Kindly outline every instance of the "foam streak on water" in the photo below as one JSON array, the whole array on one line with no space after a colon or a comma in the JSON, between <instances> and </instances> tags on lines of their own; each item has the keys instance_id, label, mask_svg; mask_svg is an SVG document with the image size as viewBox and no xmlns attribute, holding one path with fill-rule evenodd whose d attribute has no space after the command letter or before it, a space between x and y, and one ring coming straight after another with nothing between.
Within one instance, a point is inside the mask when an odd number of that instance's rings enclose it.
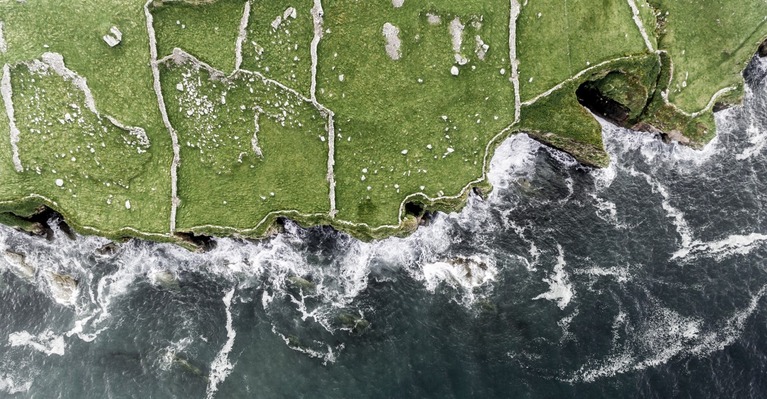
<instances>
[{"instance_id":1,"label":"foam streak on water","mask_svg":"<svg viewBox=\"0 0 767 399\"><path fill-rule=\"evenodd\" d=\"M211 372L207 389L207 398L213 398L218 389L218 385L225 380L235 366L229 360L228 356L233 346L236 335L233 326L231 307L235 289L231 289L224 296L223 301L225 306L227 339L211 365Z\"/></svg>"}]
</instances>

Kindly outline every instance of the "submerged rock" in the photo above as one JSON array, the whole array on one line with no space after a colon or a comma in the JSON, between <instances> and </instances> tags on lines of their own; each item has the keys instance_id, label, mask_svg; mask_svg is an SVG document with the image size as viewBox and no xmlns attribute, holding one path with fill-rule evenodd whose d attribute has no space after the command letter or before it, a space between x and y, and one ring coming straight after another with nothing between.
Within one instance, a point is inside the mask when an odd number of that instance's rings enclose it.
<instances>
[{"instance_id":1,"label":"submerged rock","mask_svg":"<svg viewBox=\"0 0 767 399\"><path fill-rule=\"evenodd\" d=\"M119 249L119 245L113 242L109 242L96 250L96 253L103 256L111 256L115 254Z\"/></svg>"},{"instance_id":2,"label":"submerged rock","mask_svg":"<svg viewBox=\"0 0 767 399\"><path fill-rule=\"evenodd\" d=\"M149 277L154 285L169 289L177 290L180 288L178 278L173 272L165 270L153 272Z\"/></svg>"},{"instance_id":3,"label":"submerged rock","mask_svg":"<svg viewBox=\"0 0 767 399\"><path fill-rule=\"evenodd\" d=\"M463 257L458 255L457 257L444 261L434 262L423 266L423 271L426 282L427 289L433 291L440 283L444 282L453 287L468 290L472 290L494 280L497 274L497 270L490 260L486 260L478 256Z\"/></svg>"},{"instance_id":4,"label":"submerged rock","mask_svg":"<svg viewBox=\"0 0 767 399\"><path fill-rule=\"evenodd\" d=\"M207 379L207 376L203 369L195 365L188 359L176 353L173 358L173 362L179 366L185 371L195 376Z\"/></svg>"},{"instance_id":5,"label":"submerged rock","mask_svg":"<svg viewBox=\"0 0 767 399\"><path fill-rule=\"evenodd\" d=\"M6 250L3 255L4 259L10 266L11 271L20 278L29 281L34 280L37 269L34 265L27 263L26 256L22 253Z\"/></svg>"},{"instance_id":6,"label":"submerged rock","mask_svg":"<svg viewBox=\"0 0 767 399\"><path fill-rule=\"evenodd\" d=\"M300 276L288 276L288 281L292 287L305 291L312 292L316 289L316 284Z\"/></svg>"},{"instance_id":7,"label":"submerged rock","mask_svg":"<svg viewBox=\"0 0 767 399\"><path fill-rule=\"evenodd\" d=\"M61 304L68 306L74 304L78 291L78 280L71 276L48 271L48 277L51 293L56 301Z\"/></svg>"},{"instance_id":8,"label":"submerged rock","mask_svg":"<svg viewBox=\"0 0 767 399\"><path fill-rule=\"evenodd\" d=\"M342 328L346 329L356 334L360 334L367 330L370 326L370 322L365 319L362 315L358 315L347 313L343 313L338 316L338 320L342 326Z\"/></svg>"}]
</instances>

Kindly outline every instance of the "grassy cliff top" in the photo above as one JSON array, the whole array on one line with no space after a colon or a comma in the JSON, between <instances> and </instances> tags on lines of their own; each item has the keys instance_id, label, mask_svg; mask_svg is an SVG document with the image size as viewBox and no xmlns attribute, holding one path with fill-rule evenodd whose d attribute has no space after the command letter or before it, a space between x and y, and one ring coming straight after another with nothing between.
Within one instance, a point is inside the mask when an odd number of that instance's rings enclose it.
<instances>
[{"instance_id":1,"label":"grassy cliff top","mask_svg":"<svg viewBox=\"0 0 767 399\"><path fill-rule=\"evenodd\" d=\"M473 187L486 187L485 174L495 146L510 134L523 133L570 153L586 165L603 166L609 162L593 112L629 128L662 132L689 145L702 145L715 135L712 110L716 103L737 103L744 92L741 72L767 34L767 3L760 0L729 2L709 0L504 0L427 2L411 0L238 0L192 1L83 0L78 2L0 0L0 57L3 110L0 125L0 222L28 228L27 218L44 205L60 212L77 231L115 238L138 237L171 242L192 234L264 236L279 217L288 217L307 225L328 224L364 239L411 232L424 209L449 210L461 205Z\"/></svg>"}]
</instances>

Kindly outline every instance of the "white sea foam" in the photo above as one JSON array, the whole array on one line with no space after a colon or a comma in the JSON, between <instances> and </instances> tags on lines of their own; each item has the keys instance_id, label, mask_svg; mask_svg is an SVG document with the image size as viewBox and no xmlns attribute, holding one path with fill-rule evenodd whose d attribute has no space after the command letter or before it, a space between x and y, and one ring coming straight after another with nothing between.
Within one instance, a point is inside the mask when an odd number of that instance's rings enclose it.
<instances>
[{"instance_id":1,"label":"white sea foam","mask_svg":"<svg viewBox=\"0 0 767 399\"><path fill-rule=\"evenodd\" d=\"M495 281L498 270L491 259L475 255L467 258L460 257L446 261L441 261L425 264L422 267L425 283L425 287L433 293L440 284L447 284L454 288L462 290L469 293L478 288Z\"/></svg>"},{"instance_id":2,"label":"white sea foam","mask_svg":"<svg viewBox=\"0 0 767 399\"><path fill-rule=\"evenodd\" d=\"M324 366L325 365L335 363L337 360L338 353L343 350L345 346L342 343L335 347L335 348L328 344L324 344L326 351L315 350L309 347L300 346L296 345L289 337L279 332L273 324L272 328L272 332L280 337L290 349L306 354L310 357L322 360Z\"/></svg>"},{"instance_id":3,"label":"white sea foam","mask_svg":"<svg viewBox=\"0 0 767 399\"><path fill-rule=\"evenodd\" d=\"M596 215L601 219L613 225L618 228L624 229L629 226L619 222L617 215L617 206L614 202L606 200L600 197L596 193L592 193L591 196L595 201L594 206L596 209Z\"/></svg>"},{"instance_id":4,"label":"white sea foam","mask_svg":"<svg viewBox=\"0 0 767 399\"><path fill-rule=\"evenodd\" d=\"M646 173L638 171L632 167L626 170L630 175L644 178L653 191L661 195L661 205L674 225L681 239L680 248L682 250L689 248L692 244L693 240L693 235L692 230L686 220L684 212L677 208L671 204L671 195L668 189L650 175Z\"/></svg>"},{"instance_id":5,"label":"white sea foam","mask_svg":"<svg viewBox=\"0 0 767 399\"><path fill-rule=\"evenodd\" d=\"M526 177L531 178L535 170L535 158L542 145L525 134L517 134L504 141L496 150L495 154L491 160L488 175L488 181L493 187L502 191L509 188L510 184L520 177Z\"/></svg>"},{"instance_id":6,"label":"white sea foam","mask_svg":"<svg viewBox=\"0 0 767 399\"><path fill-rule=\"evenodd\" d=\"M32 381L30 380L22 382L19 382L17 377L6 375L2 375L0 378L0 391L13 395L28 392L32 385Z\"/></svg>"},{"instance_id":7,"label":"white sea foam","mask_svg":"<svg viewBox=\"0 0 767 399\"><path fill-rule=\"evenodd\" d=\"M735 234L717 241L705 242L698 240L691 242L689 246L680 248L672 255L672 259L681 259L690 257L695 258L703 256L720 259L737 254L742 255L747 254L759 247L767 240L767 235L755 233L745 235Z\"/></svg>"},{"instance_id":8,"label":"white sea foam","mask_svg":"<svg viewBox=\"0 0 767 399\"><path fill-rule=\"evenodd\" d=\"M752 316L767 291L767 286L763 286L751 299L746 307L737 311L723 322L707 327L700 319L684 316L673 310L657 305L655 311L646 316L639 329L626 344L614 341L612 353L604 358L588 362L566 380L570 382L590 382L620 374L659 366L681 356L704 356L729 346L742 334L747 320Z\"/></svg>"},{"instance_id":9,"label":"white sea foam","mask_svg":"<svg viewBox=\"0 0 767 399\"><path fill-rule=\"evenodd\" d=\"M767 130L763 127L758 127L752 124L746 128L747 140L750 146L742 150L742 152L736 155L736 160L742 161L761 153L767 144Z\"/></svg>"},{"instance_id":10,"label":"white sea foam","mask_svg":"<svg viewBox=\"0 0 767 399\"><path fill-rule=\"evenodd\" d=\"M178 354L186 350L193 342L192 338L186 337L182 339L174 342L164 348L162 355L158 358L159 362L157 365L158 368L165 371L170 370L176 361Z\"/></svg>"},{"instance_id":11,"label":"white sea foam","mask_svg":"<svg viewBox=\"0 0 767 399\"><path fill-rule=\"evenodd\" d=\"M47 330L37 335L34 335L26 331L16 332L9 334L8 340L9 344L13 347L21 346L30 348L47 355L56 355L63 356L67 346L63 336L55 334L51 330Z\"/></svg>"},{"instance_id":12,"label":"white sea foam","mask_svg":"<svg viewBox=\"0 0 767 399\"><path fill-rule=\"evenodd\" d=\"M595 266L583 269L577 269L573 271L573 274L584 275L595 277L610 277L615 279L619 283L625 283L631 280L632 276L628 267L617 267L615 266L607 268Z\"/></svg>"},{"instance_id":13,"label":"white sea foam","mask_svg":"<svg viewBox=\"0 0 767 399\"><path fill-rule=\"evenodd\" d=\"M574 333L570 331L570 326L572 322L579 314L579 309L576 308L573 312L566 316L560 319L557 324L562 330L562 336L560 339L560 344L570 341L577 341L577 337Z\"/></svg>"},{"instance_id":14,"label":"white sea foam","mask_svg":"<svg viewBox=\"0 0 767 399\"><path fill-rule=\"evenodd\" d=\"M228 357L233 345L236 336L236 332L233 328L233 323L231 309L231 303L236 289L233 288L227 292L223 299L226 315L226 323L227 339L224 345L211 364L211 372L209 378L209 382L206 391L208 399L213 398L218 389L218 385L226 379L235 366L229 361Z\"/></svg>"},{"instance_id":15,"label":"white sea foam","mask_svg":"<svg viewBox=\"0 0 767 399\"><path fill-rule=\"evenodd\" d=\"M565 270L566 263L564 259L564 252L561 245L557 244L558 252L557 261L554 267L553 274L542 280L549 285L549 290L533 298L533 300L544 299L556 302L558 307L563 310L567 307L575 295L575 291L570 281L569 275Z\"/></svg>"},{"instance_id":16,"label":"white sea foam","mask_svg":"<svg viewBox=\"0 0 767 399\"><path fill-rule=\"evenodd\" d=\"M720 140L718 135L701 149L695 149L678 143L666 144L651 134L634 131L616 126L600 118L596 118L602 126L602 134L605 147L610 156L612 162L617 162L621 164L633 163L632 154L640 154L643 161L657 169L673 167L681 173L694 173L698 171L700 166L710 160L718 151ZM727 130L728 122L724 115L716 115L718 130Z\"/></svg>"}]
</instances>

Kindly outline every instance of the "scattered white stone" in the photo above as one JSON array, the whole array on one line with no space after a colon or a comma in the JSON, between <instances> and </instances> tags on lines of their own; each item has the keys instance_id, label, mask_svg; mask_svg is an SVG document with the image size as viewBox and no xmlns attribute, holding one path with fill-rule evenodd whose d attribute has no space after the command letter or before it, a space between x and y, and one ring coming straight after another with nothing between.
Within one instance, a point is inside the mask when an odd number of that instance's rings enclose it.
<instances>
[{"instance_id":1,"label":"scattered white stone","mask_svg":"<svg viewBox=\"0 0 767 399\"><path fill-rule=\"evenodd\" d=\"M505 68L501 68L499 72L500 72L501 75L505 75L506 71Z\"/></svg>"},{"instance_id":2,"label":"scattered white stone","mask_svg":"<svg viewBox=\"0 0 767 399\"><path fill-rule=\"evenodd\" d=\"M404 150L403 150L400 152L404 155L407 155L408 154L408 150L406 149Z\"/></svg>"},{"instance_id":3,"label":"scattered white stone","mask_svg":"<svg viewBox=\"0 0 767 399\"><path fill-rule=\"evenodd\" d=\"M362 173L368 173L368 169L367 168L363 168L362 171Z\"/></svg>"},{"instance_id":4,"label":"scattered white stone","mask_svg":"<svg viewBox=\"0 0 767 399\"><path fill-rule=\"evenodd\" d=\"M131 209L131 205L130 200L126 200L125 203L125 208L127 209Z\"/></svg>"},{"instance_id":5,"label":"scattered white stone","mask_svg":"<svg viewBox=\"0 0 767 399\"><path fill-rule=\"evenodd\" d=\"M105 35L104 34L103 39L110 47L114 47L118 45L121 42L117 40L112 36L110 35Z\"/></svg>"},{"instance_id":6,"label":"scattered white stone","mask_svg":"<svg viewBox=\"0 0 767 399\"><path fill-rule=\"evenodd\" d=\"M427 16L427 20L429 24L434 25L439 25L441 22L441 16L429 13L425 16Z\"/></svg>"},{"instance_id":7,"label":"scattered white stone","mask_svg":"<svg viewBox=\"0 0 767 399\"><path fill-rule=\"evenodd\" d=\"M122 38L122 34L120 30L116 26L112 26L108 34L107 34L102 37L105 42L112 48L116 46L121 43Z\"/></svg>"},{"instance_id":8,"label":"scattered white stone","mask_svg":"<svg viewBox=\"0 0 767 399\"><path fill-rule=\"evenodd\" d=\"M279 28L283 21L282 16L278 15L272 22L271 25L273 29L273 30L277 30Z\"/></svg>"},{"instance_id":9,"label":"scattered white stone","mask_svg":"<svg viewBox=\"0 0 767 399\"><path fill-rule=\"evenodd\" d=\"M388 56L393 60L399 60L401 57L401 41L399 37L400 32L399 28L388 22L383 25L382 33L386 41L385 49Z\"/></svg>"},{"instance_id":10,"label":"scattered white stone","mask_svg":"<svg viewBox=\"0 0 767 399\"><path fill-rule=\"evenodd\" d=\"M455 65L451 67L450 73L454 76L458 76L459 74L459 68Z\"/></svg>"},{"instance_id":11,"label":"scattered white stone","mask_svg":"<svg viewBox=\"0 0 767 399\"><path fill-rule=\"evenodd\" d=\"M344 74L340 74L338 77L338 79L341 83L342 82L346 79L345 78Z\"/></svg>"},{"instance_id":12,"label":"scattered white stone","mask_svg":"<svg viewBox=\"0 0 767 399\"><path fill-rule=\"evenodd\" d=\"M427 144L426 148L430 150L434 148L433 147L431 144Z\"/></svg>"},{"instance_id":13,"label":"scattered white stone","mask_svg":"<svg viewBox=\"0 0 767 399\"><path fill-rule=\"evenodd\" d=\"M404 0L392 0L392 4L394 8L399 8L403 6L404 2Z\"/></svg>"},{"instance_id":14,"label":"scattered white stone","mask_svg":"<svg viewBox=\"0 0 767 399\"><path fill-rule=\"evenodd\" d=\"M371 186L367 186L367 190L370 191L372 190L372 187Z\"/></svg>"},{"instance_id":15,"label":"scattered white stone","mask_svg":"<svg viewBox=\"0 0 767 399\"><path fill-rule=\"evenodd\" d=\"M361 176L361 181L365 181L366 180L366 176L364 175Z\"/></svg>"},{"instance_id":16,"label":"scattered white stone","mask_svg":"<svg viewBox=\"0 0 767 399\"><path fill-rule=\"evenodd\" d=\"M290 16L290 18L295 19L297 16L297 12L296 8L292 7L287 7L283 13L282 20L287 20Z\"/></svg>"},{"instance_id":17,"label":"scattered white stone","mask_svg":"<svg viewBox=\"0 0 767 399\"><path fill-rule=\"evenodd\" d=\"M476 35L475 38L476 45L475 52L477 56L479 59L484 61L486 55L489 50L490 46L483 41L479 35Z\"/></svg>"},{"instance_id":18,"label":"scattered white stone","mask_svg":"<svg viewBox=\"0 0 767 399\"><path fill-rule=\"evenodd\" d=\"M63 179L57 179L56 178L55 183L58 187L62 187L64 183Z\"/></svg>"},{"instance_id":19,"label":"scattered white stone","mask_svg":"<svg viewBox=\"0 0 767 399\"><path fill-rule=\"evenodd\" d=\"M4 22L0 20L0 54L3 53L7 52L7 45L4 36Z\"/></svg>"},{"instance_id":20,"label":"scattered white stone","mask_svg":"<svg viewBox=\"0 0 767 399\"><path fill-rule=\"evenodd\" d=\"M184 87L182 83L177 83L176 85L176 89L179 91L183 92L184 91Z\"/></svg>"},{"instance_id":21,"label":"scattered white stone","mask_svg":"<svg viewBox=\"0 0 767 399\"><path fill-rule=\"evenodd\" d=\"M116 39L121 41L122 39L122 33L116 26L112 26L110 29L110 32Z\"/></svg>"},{"instance_id":22,"label":"scattered white stone","mask_svg":"<svg viewBox=\"0 0 767 399\"><path fill-rule=\"evenodd\" d=\"M465 26L461 22L459 17L455 17L449 24L449 30L451 37L453 50L455 54L455 60L461 65L465 65L468 61L461 53L462 44L463 40L463 33Z\"/></svg>"}]
</instances>

